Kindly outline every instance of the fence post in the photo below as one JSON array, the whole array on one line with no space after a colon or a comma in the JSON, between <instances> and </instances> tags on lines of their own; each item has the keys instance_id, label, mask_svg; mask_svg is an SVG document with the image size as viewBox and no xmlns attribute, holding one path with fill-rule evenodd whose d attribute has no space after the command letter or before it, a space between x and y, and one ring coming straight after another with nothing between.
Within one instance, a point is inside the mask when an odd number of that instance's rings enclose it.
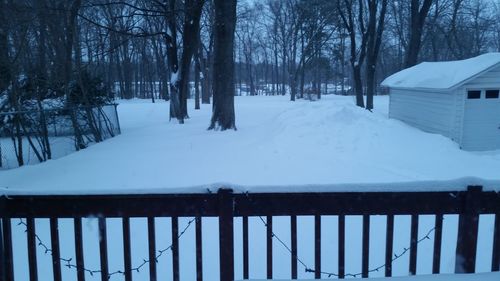
<instances>
[{"instance_id":1,"label":"fence post","mask_svg":"<svg viewBox=\"0 0 500 281\"><path fill-rule=\"evenodd\" d=\"M475 266L477 243L478 229L479 215L481 203L481 198L482 186L468 186L465 196L463 209L460 213L456 253L455 273L475 273Z\"/></svg>"},{"instance_id":2,"label":"fence post","mask_svg":"<svg viewBox=\"0 0 500 281\"><path fill-rule=\"evenodd\" d=\"M219 216L219 240L220 262L220 281L230 281L234 280L234 254L233 211L233 190L222 188L218 190Z\"/></svg>"},{"instance_id":3,"label":"fence post","mask_svg":"<svg viewBox=\"0 0 500 281\"><path fill-rule=\"evenodd\" d=\"M121 128L119 120L118 111L117 113L117 108L118 104L115 103L114 105L114 109L116 121L117 128L118 130L118 134L121 134Z\"/></svg>"}]
</instances>

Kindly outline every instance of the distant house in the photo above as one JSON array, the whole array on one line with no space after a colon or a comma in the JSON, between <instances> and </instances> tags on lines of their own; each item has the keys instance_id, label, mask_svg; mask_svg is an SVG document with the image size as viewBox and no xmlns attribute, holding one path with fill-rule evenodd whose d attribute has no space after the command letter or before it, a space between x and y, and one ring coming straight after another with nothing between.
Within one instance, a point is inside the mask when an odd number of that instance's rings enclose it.
<instances>
[{"instance_id":1,"label":"distant house","mask_svg":"<svg viewBox=\"0 0 500 281\"><path fill-rule=\"evenodd\" d=\"M473 58L459 61L437 62L425 62L397 73L384 80L381 85L389 88L390 99L389 108L389 117L401 120L411 125L428 132L441 134L455 140L463 150L493 150L500 149L500 53L489 53Z\"/></svg>"}]
</instances>

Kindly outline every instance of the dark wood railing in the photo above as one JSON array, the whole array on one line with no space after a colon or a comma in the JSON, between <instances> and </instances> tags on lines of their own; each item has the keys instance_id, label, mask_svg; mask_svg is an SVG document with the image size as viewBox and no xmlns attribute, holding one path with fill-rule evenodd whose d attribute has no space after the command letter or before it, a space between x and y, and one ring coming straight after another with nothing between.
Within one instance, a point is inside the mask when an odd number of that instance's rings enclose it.
<instances>
[{"instance_id":1,"label":"dark wood railing","mask_svg":"<svg viewBox=\"0 0 500 281\"><path fill-rule=\"evenodd\" d=\"M147 217L150 260L155 260L156 253L154 217L172 217L172 227L173 281L179 281L179 217L194 217L195 228L197 280L202 280L202 217L219 217L220 265L220 280L227 281L234 279L234 217L242 217L243 231L243 279L249 279L249 243L248 216L262 216L267 218L267 278L273 278L272 225L272 216L291 216L291 278L297 279L297 216L310 215L315 216L315 266L311 271L315 273L315 278L321 278L321 216L326 215L338 216L339 244L338 277L345 278L345 217L349 215L363 215L362 248L362 277L368 277L369 267L370 215L387 215L385 275L392 276L394 225L394 215L411 215L411 236L409 252L409 268L411 274L416 274L419 215L435 215L433 266L432 273L440 273L441 243L447 237L442 237L442 219L444 214L459 214L459 222L456 267L456 273L473 273L475 269L479 214L495 214L495 221L491 271L498 271L500 266L500 194L492 191L484 192L480 186L469 186L467 191L443 192L355 192L289 193L234 193L229 189L221 189L216 193L200 194L93 195L13 196L0 198L0 212L2 220L2 230L0 234L1 267L0 275L4 281L14 281L11 220L17 218L26 218L29 272L30 281L38 280L37 274L35 218L50 218L51 251L53 263L54 281L61 281L61 264L59 242L58 218L74 218L74 226L77 281L85 281L82 234L82 217L98 217L100 238L99 244L101 267L99 271L103 281L109 279L106 231L106 218L122 218L123 232L124 280L132 281L130 217ZM150 281L157 280L155 262L149 262Z\"/></svg>"}]
</instances>

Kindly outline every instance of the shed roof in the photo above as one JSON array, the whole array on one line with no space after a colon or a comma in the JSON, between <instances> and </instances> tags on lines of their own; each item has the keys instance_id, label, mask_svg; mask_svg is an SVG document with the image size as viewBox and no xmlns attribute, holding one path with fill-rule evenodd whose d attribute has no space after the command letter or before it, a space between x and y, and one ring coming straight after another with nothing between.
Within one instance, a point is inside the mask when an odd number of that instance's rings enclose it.
<instances>
[{"instance_id":1,"label":"shed roof","mask_svg":"<svg viewBox=\"0 0 500 281\"><path fill-rule=\"evenodd\" d=\"M460 85L481 73L500 63L500 53L487 53L476 57L464 60L439 62L424 62L412 67L396 73L385 79L380 85L393 88L420 88L443 89L448 89Z\"/></svg>"}]
</instances>

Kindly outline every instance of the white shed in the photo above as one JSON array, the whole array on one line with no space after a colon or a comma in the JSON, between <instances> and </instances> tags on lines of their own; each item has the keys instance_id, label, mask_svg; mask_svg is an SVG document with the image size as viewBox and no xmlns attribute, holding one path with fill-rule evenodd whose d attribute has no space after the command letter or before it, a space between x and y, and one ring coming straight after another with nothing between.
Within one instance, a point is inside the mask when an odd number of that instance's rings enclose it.
<instances>
[{"instance_id":1,"label":"white shed","mask_svg":"<svg viewBox=\"0 0 500 281\"><path fill-rule=\"evenodd\" d=\"M489 53L474 58L458 61L436 62L425 62L399 72L385 79L381 85L389 88L390 99L389 108L389 117L401 120L411 125L428 132L441 134L455 140L463 150L493 150L500 149L500 53Z\"/></svg>"}]
</instances>

